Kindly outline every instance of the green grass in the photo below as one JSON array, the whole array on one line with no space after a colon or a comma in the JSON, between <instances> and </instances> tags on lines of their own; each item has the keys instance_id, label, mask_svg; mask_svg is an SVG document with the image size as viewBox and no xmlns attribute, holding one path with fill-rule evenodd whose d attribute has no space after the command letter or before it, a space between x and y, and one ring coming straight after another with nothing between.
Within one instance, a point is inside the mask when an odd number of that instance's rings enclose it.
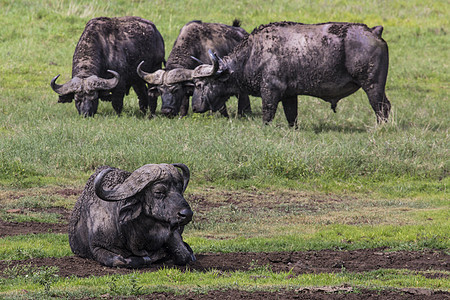
<instances>
[{"instance_id":1,"label":"green grass","mask_svg":"<svg viewBox=\"0 0 450 300\"><path fill-rule=\"evenodd\" d=\"M72 255L68 242L68 235L54 234L46 233L48 234L39 234L21 235L6 237L1 239L0 260L20 260L33 258L52 257L59 257Z\"/></svg>"},{"instance_id":2,"label":"green grass","mask_svg":"<svg viewBox=\"0 0 450 300\"><path fill-rule=\"evenodd\" d=\"M12 214L7 212L1 211L0 212L0 219L10 222L31 222L54 223L59 223L61 220L61 215L56 213L34 212L30 212L24 211L27 213L25 214Z\"/></svg>"},{"instance_id":3,"label":"green grass","mask_svg":"<svg viewBox=\"0 0 450 300\"><path fill-rule=\"evenodd\" d=\"M289 272L283 272L275 273L263 267L247 272L224 272L213 270L207 272L187 271L181 271L177 269L163 269L150 273L106 276L100 277L55 279L51 284L51 291L46 295L82 298L83 296L98 297L107 293L112 296L120 295L125 296L145 295L154 292L163 292L168 290L174 293L179 294L190 292L205 293L209 290L220 289L237 289L250 291L263 290L298 289L302 287L338 286L346 284L354 286L356 294L359 287L374 289L383 289L397 287L426 288L431 287L438 289L445 290L450 288L449 281L441 278L431 279L424 276L427 272L413 272L406 270L396 270L382 269L374 271L361 273L351 273L344 270L337 273L307 274L293 275ZM22 275L11 279L3 279L3 284L0 291L4 296L21 296L25 298L32 298L38 296L42 296L44 288L42 283L37 283L36 277L30 279ZM28 291L26 295L22 294L24 290Z\"/></svg>"},{"instance_id":4,"label":"green grass","mask_svg":"<svg viewBox=\"0 0 450 300\"><path fill-rule=\"evenodd\" d=\"M191 169L192 177L187 192L195 213L194 221L187 226L184 236L196 252L279 251L384 247L406 250L439 249L448 252L449 228L450 113L449 98L449 4L445 1L357 1L353 0L289 1L130 1L66 0L10 1L0 0L0 197L0 219L10 221L59 222L60 216L47 210L57 207L72 208L78 193L70 195L60 192L65 189L81 191L88 177L99 165L109 165L131 171L147 163L185 163ZM61 82L70 79L73 50L87 21L93 17L135 15L154 21L165 40L167 57L180 28L192 19L230 24L238 17L247 31L266 23L286 20L307 23L334 21L363 22L369 26L384 25L383 37L389 45L390 64L386 92L392 104L392 113L388 124L378 125L365 93L360 91L339 102L335 115L327 102L311 97L299 96L299 129L289 129L280 106L272 125L264 126L261 119L261 99L252 97L253 114L246 118L236 118L237 102L233 97L227 104L231 118L226 120L216 114L190 115L183 119L167 119L159 115L150 120L140 114L136 95L132 92L125 98L123 115L117 118L110 103L100 103L98 115L90 119L79 117L73 104L57 104L57 96L49 86L50 80L59 73ZM111 276L82 279L52 279L51 270L40 270L39 277L29 278L1 279L1 297L35 298L54 293L60 296L86 297L106 294L129 295L135 292L168 291L179 293L222 288L272 289L345 284L380 289L392 287L423 287L433 289L449 289L447 279L427 279L420 273L399 270L380 270L359 274L342 273L336 274L303 275L293 278L260 269L255 280L252 273L238 272L223 276L214 271L202 273L169 269L124 278L123 286L115 284ZM5 260L71 255L66 235L42 234L0 238L0 259ZM20 208L23 214L13 214L6 211ZM31 291L28 296L21 294L23 289ZM158 281L157 276L171 280Z\"/></svg>"}]
</instances>

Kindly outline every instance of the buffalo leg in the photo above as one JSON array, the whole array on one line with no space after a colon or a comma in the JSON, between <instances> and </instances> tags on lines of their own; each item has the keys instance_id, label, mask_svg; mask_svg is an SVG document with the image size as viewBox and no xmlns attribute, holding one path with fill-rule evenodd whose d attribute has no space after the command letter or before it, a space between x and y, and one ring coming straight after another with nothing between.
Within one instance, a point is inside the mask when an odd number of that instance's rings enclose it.
<instances>
[{"instance_id":1,"label":"buffalo leg","mask_svg":"<svg viewBox=\"0 0 450 300\"><path fill-rule=\"evenodd\" d=\"M391 104L385 94L384 87L376 84L372 84L368 86L363 85L363 88L367 95L370 103L376 115L377 119L377 123L387 122L391 108Z\"/></svg>"},{"instance_id":2,"label":"buffalo leg","mask_svg":"<svg viewBox=\"0 0 450 300\"><path fill-rule=\"evenodd\" d=\"M224 117L229 118L229 116L225 102L222 107L218 109L219 113Z\"/></svg>"},{"instance_id":3,"label":"buffalo leg","mask_svg":"<svg viewBox=\"0 0 450 300\"><path fill-rule=\"evenodd\" d=\"M149 105L149 98L145 84L139 84L141 83L134 85L133 88L135 91L138 97L139 101L139 107L143 114L145 115L148 107Z\"/></svg>"},{"instance_id":4,"label":"buffalo leg","mask_svg":"<svg viewBox=\"0 0 450 300\"><path fill-rule=\"evenodd\" d=\"M249 98L250 97L246 94L239 94L238 97L238 114L239 116L243 116L246 114L251 114L252 110L251 111L251 106Z\"/></svg>"},{"instance_id":5,"label":"buffalo leg","mask_svg":"<svg viewBox=\"0 0 450 300\"><path fill-rule=\"evenodd\" d=\"M262 106L263 122L264 124L268 124L272 121L275 116L276 110L277 112L278 101L272 99L277 99L272 97L262 96Z\"/></svg>"},{"instance_id":6,"label":"buffalo leg","mask_svg":"<svg viewBox=\"0 0 450 300\"><path fill-rule=\"evenodd\" d=\"M97 247L95 248L94 248L92 252L95 260L106 266L111 267L127 267L128 263L123 256L117 254L103 248Z\"/></svg>"},{"instance_id":7,"label":"buffalo leg","mask_svg":"<svg viewBox=\"0 0 450 300\"><path fill-rule=\"evenodd\" d=\"M175 230L171 235L166 245L167 249L171 253L174 263L178 265L185 265L191 262L196 261L195 255L194 255L192 250L189 245L182 240L181 233L179 230Z\"/></svg>"},{"instance_id":8,"label":"buffalo leg","mask_svg":"<svg viewBox=\"0 0 450 300\"><path fill-rule=\"evenodd\" d=\"M111 97L112 101L112 105L117 114L120 115L123 108L123 99L125 95L125 93L123 92L115 92Z\"/></svg>"},{"instance_id":9,"label":"buffalo leg","mask_svg":"<svg viewBox=\"0 0 450 300\"><path fill-rule=\"evenodd\" d=\"M153 95L149 95L149 102L148 100L149 104L150 112L150 117L155 114L157 105L157 100L158 96Z\"/></svg>"},{"instance_id":10,"label":"buffalo leg","mask_svg":"<svg viewBox=\"0 0 450 300\"><path fill-rule=\"evenodd\" d=\"M145 266L162 259L166 257L167 255L163 250L155 252L150 255L146 256L132 256L125 258L120 255L103 248L98 247L93 249L93 255L95 260L106 266L112 267L136 268Z\"/></svg>"},{"instance_id":11,"label":"buffalo leg","mask_svg":"<svg viewBox=\"0 0 450 300\"><path fill-rule=\"evenodd\" d=\"M189 107L189 96L187 95L185 95L182 100L181 102L180 113L180 117L183 117L187 115Z\"/></svg>"},{"instance_id":12,"label":"buffalo leg","mask_svg":"<svg viewBox=\"0 0 450 300\"><path fill-rule=\"evenodd\" d=\"M387 122L390 111L391 105L385 94L385 88L388 70L388 61L387 48L381 50L381 54L374 57L367 64L368 73L367 76L363 76L359 75L358 78L361 82L361 86L367 95L370 103L376 115L378 123Z\"/></svg>"},{"instance_id":13,"label":"buffalo leg","mask_svg":"<svg viewBox=\"0 0 450 300\"><path fill-rule=\"evenodd\" d=\"M298 101L297 96L292 96L294 97L284 98L282 101L282 103L285 115L287 120L290 127L294 127L297 128L297 124L298 106Z\"/></svg>"}]
</instances>

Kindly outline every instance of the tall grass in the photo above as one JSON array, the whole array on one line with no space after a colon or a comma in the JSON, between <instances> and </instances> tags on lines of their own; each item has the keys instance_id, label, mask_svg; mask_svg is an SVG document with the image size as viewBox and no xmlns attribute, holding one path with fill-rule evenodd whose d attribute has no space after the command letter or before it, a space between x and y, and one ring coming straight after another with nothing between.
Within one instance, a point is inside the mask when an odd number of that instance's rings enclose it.
<instances>
[{"instance_id":1,"label":"tall grass","mask_svg":"<svg viewBox=\"0 0 450 300\"><path fill-rule=\"evenodd\" d=\"M419 182L400 196L421 193L446 193L449 168L448 44L448 10L445 1L426 3L419 1L255 1L217 1L213 3L202 1L41 1L0 1L2 23L0 37L0 184L18 187L44 185L62 180L79 184L98 166L105 164L132 170L146 163L183 162L193 169L193 185L214 184L231 187L264 186L286 186L297 188L330 190L343 185L345 190L378 191L380 186L385 193L390 193L392 186L404 182ZM390 67L386 92L394 109L388 124L376 127L375 116L362 90L338 103L338 114L333 114L327 103L313 97L299 97L299 130L294 131L288 128L280 109L272 125L262 127L260 98L252 98L253 117L227 120L215 115L190 115L182 120L159 117L149 120L139 114L135 93L125 98L125 111L121 117L116 117L109 103L101 103L98 115L90 120L78 116L73 104L56 104L57 96L49 87L49 80L60 72L62 81L70 78L73 49L86 23L91 17L138 15L154 21L165 39L167 55L182 25L193 19L215 22L231 23L235 17L241 19L244 28L250 31L259 24L282 20L290 20L311 23L330 21L364 22L371 26L382 24L385 28L383 35L390 47ZM236 99L228 102L230 113L236 114Z\"/></svg>"},{"instance_id":2,"label":"tall grass","mask_svg":"<svg viewBox=\"0 0 450 300\"><path fill-rule=\"evenodd\" d=\"M2 1L0 6L3 23L0 32L0 185L22 187L55 183L59 181L81 183L98 165L107 164L130 170L147 163L170 162L184 162L193 170L193 185L214 184L231 187L264 186L285 186L309 189L340 189L392 193L401 186L408 186L399 196L421 193L446 193L449 168L448 44L448 10L444 0L426 4L419 1L286 1L265 2L249 1L230 3L226 1L205 2L159 1L150 3L145 1L41 1ZM299 97L299 130L288 129L280 108L272 125L262 127L260 98L252 98L253 114L250 118L226 120L215 115L191 115L181 120L158 117L149 121L138 112L136 96L132 93L125 100L125 109L122 117L116 117L109 103L101 103L98 115L92 119L79 118L73 104L56 104L57 97L49 87L49 80L60 72L62 82L70 76L73 50L86 22L93 16L139 15L154 21L165 38L167 55L182 25L192 19L229 23L236 17L242 19L243 27L250 31L259 24L280 20L290 20L308 23L331 21L365 22L370 26L381 24L386 28L383 35L390 47L390 67L387 86L387 94L393 106L390 122L376 127L374 114L364 93L360 91L340 102L337 114L332 113L327 103L313 97ZM228 102L230 113L236 114L236 98Z\"/></svg>"}]
</instances>

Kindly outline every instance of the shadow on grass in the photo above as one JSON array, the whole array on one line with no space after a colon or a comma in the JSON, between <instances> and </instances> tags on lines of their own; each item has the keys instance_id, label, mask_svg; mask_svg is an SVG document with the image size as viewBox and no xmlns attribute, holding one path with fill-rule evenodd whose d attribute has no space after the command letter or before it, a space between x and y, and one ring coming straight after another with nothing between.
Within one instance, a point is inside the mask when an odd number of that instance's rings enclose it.
<instances>
[{"instance_id":1,"label":"shadow on grass","mask_svg":"<svg viewBox=\"0 0 450 300\"><path fill-rule=\"evenodd\" d=\"M367 127L363 125L347 124L342 124L324 123L320 123L318 124L312 124L311 127L312 131L317 134L325 132L334 132L353 133L363 133L368 131Z\"/></svg>"},{"instance_id":2,"label":"shadow on grass","mask_svg":"<svg viewBox=\"0 0 450 300\"><path fill-rule=\"evenodd\" d=\"M355 133L363 133L369 130L370 126L363 124L352 124L348 123L344 124L338 124L331 122L323 122L315 123L303 122L299 119L298 124L298 131L312 131L317 134L321 133L332 132ZM149 112L143 114L139 107L125 106L120 116L132 117L143 120L146 119L179 119L181 116L168 117L160 112L160 102L155 113L151 117ZM246 120L250 122L262 122L263 113L259 110L256 110L250 113L247 113L243 116L239 116L234 110L229 110L230 115L228 119L237 119L245 121ZM225 118L218 112L195 113L189 110L188 114L182 118L194 119L199 118ZM118 116L112 107L103 107L103 110L98 111L96 115L103 117L116 117ZM283 116L283 124L288 125L285 119Z\"/></svg>"}]
</instances>

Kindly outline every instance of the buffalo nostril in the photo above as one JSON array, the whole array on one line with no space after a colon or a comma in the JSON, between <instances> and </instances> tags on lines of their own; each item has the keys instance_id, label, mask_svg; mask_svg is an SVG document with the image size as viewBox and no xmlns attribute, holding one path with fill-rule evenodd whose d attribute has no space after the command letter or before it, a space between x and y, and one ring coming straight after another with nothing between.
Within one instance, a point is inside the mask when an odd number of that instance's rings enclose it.
<instances>
[{"instance_id":1,"label":"buffalo nostril","mask_svg":"<svg viewBox=\"0 0 450 300\"><path fill-rule=\"evenodd\" d=\"M192 210L188 209L184 209L179 212L178 213L178 217L182 220L188 222L191 220L192 220L193 213Z\"/></svg>"}]
</instances>

